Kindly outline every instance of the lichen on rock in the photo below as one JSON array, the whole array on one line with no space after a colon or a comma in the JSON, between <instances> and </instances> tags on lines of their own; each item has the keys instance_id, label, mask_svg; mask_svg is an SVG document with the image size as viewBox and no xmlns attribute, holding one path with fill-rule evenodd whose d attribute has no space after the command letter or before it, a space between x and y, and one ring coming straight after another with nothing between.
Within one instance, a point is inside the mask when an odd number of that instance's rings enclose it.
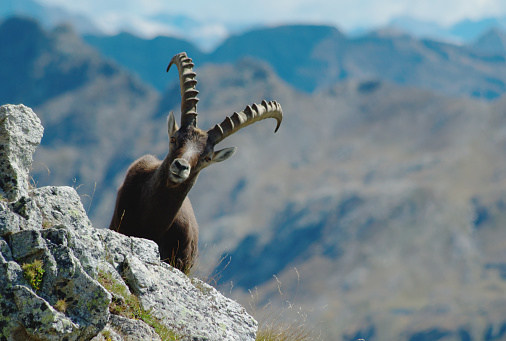
<instances>
[{"instance_id":1,"label":"lichen on rock","mask_svg":"<svg viewBox=\"0 0 506 341\"><path fill-rule=\"evenodd\" d=\"M74 188L53 186L29 189L28 175L33 153L40 142L43 130L39 120L32 110L22 105L0 106L0 334L0 340L108 340L161 340L151 322L170 328L183 340L255 340L257 323L239 304L222 296L216 289L195 279L191 280L178 270L161 262L157 244L151 241L122 235L112 231L93 227ZM127 300L111 288L119 288L128 297L136 297L137 315L146 317L147 322L113 314L115 306L128 304ZM26 275L27 264L39 264L37 279ZM110 284L104 283L104 273Z\"/></svg>"}]
</instances>

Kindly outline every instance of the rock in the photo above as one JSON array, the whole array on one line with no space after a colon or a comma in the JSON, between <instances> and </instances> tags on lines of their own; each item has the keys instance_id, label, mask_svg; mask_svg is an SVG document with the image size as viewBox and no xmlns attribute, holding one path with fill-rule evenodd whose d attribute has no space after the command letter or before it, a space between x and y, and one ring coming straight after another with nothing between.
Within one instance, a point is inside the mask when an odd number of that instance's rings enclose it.
<instances>
[{"instance_id":1,"label":"rock","mask_svg":"<svg viewBox=\"0 0 506 341\"><path fill-rule=\"evenodd\" d=\"M14 232L20 231L20 227L21 223L20 221L21 217L18 215L10 211L6 203L0 202L0 236L3 237L8 235Z\"/></svg>"},{"instance_id":2,"label":"rock","mask_svg":"<svg viewBox=\"0 0 506 341\"><path fill-rule=\"evenodd\" d=\"M70 187L59 187L52 186L35 189L32 192L33 201L37 204L42 216L42 224L44 228L66 228L68 236L68 243L79 259L86 270L91 276L96 277L97 261L105 258L105 250L102 243L99 231L91 227L91 223L88 218L78 195L74 189Z\"/></svg>"},{"instance_id":3,"label":"rock","mask_svg":"<svg viewBox=\"0 0 506 341\"><path fill-rule=\"evenodd\" d=\"M1 302L8 306L10 313L4 314L0 318L0 335L18 334L21 326L25 334L40 340L61 340L63 336L70 340L89 339L105 327L109 319L109 306L111 302L111 294L85 272L79 260L74 254L73 250L65 245L65 230L24 230L10 235L7 243L2 239L2 255L0 259L1 297L8 302ZM28 275L25 264L34 264L34 261L39 261L41 265L39 284ZM4 322L11 321L7 324L2 324L2 318ZM59 240L61 244L53 243ZM63 311L57 311L58 307Z\"/></svg>"},{"instance_id":4,"label":"rock","mask_svg":"<svg viewBox=\"0 0 506 341\"><path fill-rule=\"evenodd\" d=\"M32 162L32 156L36 148L40 143L43 133L43 128L39 119L31 109L23 105L5 105L0 107L0 194L9 201L16 201L23 196L27 196L29 185L29 172Z\"/></svg>"},{"instance_id":5,"label":"rock","mask_svg":"<svg viewBox=\"0 0 506 341\"><path fill-rule=\"evenodd\" d=\"M191 280L178 270L164 263L157 265L143 263L136 257L126 257L124 276L128 285L138 297L143 308L152 312L154 316L160 319L183 335L189 335L200 340L254 340L257 328L257 322L239 304L224 297L216 289L197 279Z\"/></svg>"},{"instance_id":6,"label":"rock","mask_svg":"<svg viewBox=\"0 0 506 341\"><path fill-rule=\"evenodd\" d=\"M174 333L181 340L255 340L257 323L238 303L224 297L214 288L196 279L190 279L178 270L161 262L157 244L151 241L122 235L110 230L94 229L75 190L70 187L47 187L32 189L28 187L28 171L32 154L40 140L42 128L35 114L28 108L21 106L0 106L1 135L0 140L0 188L3 198L0 203L0 340L160 340L167 337L156 333L154 327L165 333Z\"/></svg>"},{"instance_id":7,"label":"rock","mask_svg":"<svg viewBox=\"0 0 506 341\"><path fill-rule=\"evenodd\" d=\"M123 340L136 341L143 341L147 339L155 341L162 339L153 331L151 327L142 321L125 318L121 316L112 315L110 321L110 325L115 332L116 330L118 334L123 336Z\"/></svg>"},{"instance_id":8,"label":"rock","mask_svg":"<svg viewBox=\"0 0 506 341\"><path fill-rule=\"evenodd\" d=\"M11 253L13 258L17 260L21 260L31 256L35 255L44 251L47 247L38 230L23 230L25 231L20 231L10 236L9 243L14 253Z\"/></svg>"},{"instance_id":9,"label":"rock","mask_svg":"<svg viewBox=\"0 0 506 341\"><path fill-rule=\"evenodd\" d=\"M31 289L21 285L16 285L13 290L15 304L19 311L18 321L20 321L24 328L24 333L26 336L48 340L58 341L64 338L75 340L77 336L75 332L79 327L63 314L55 310L48 302L37 295Z\"/></svg>"}]
</instances>

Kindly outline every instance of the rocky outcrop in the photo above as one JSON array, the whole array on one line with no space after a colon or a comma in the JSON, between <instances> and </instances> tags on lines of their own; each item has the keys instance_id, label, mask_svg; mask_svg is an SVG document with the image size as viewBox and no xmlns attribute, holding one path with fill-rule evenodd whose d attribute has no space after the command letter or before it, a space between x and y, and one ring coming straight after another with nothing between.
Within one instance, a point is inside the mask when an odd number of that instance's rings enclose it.
<instances>
[{"instance_id":1,"label":"rocky outcrop","mask_svg":"<svg viewBox=\"0 0 506 341\"><path fill-rule=\"evenodd\" d=\"M43 129L37 116L27 106L0 106L1 137L0 142L0 183L2 196L0 200L0 319L0 340L25 340L31 338L41 340L159 340L177 336L183 340L255 340L257 323L239 304L222 296L216 289L197 279L191 279L179 271L160 261L157 245L151 241L126 236L107 230L93 228L75 190L70 187L48 187L29 189L28 176L32 154L40 141Z\"/></svg>"},{"instance_id":2,"label":"rocky outcrop","mask_svg":"<svg viewBox=\"0 0 506 341\"><path fill-rule=\"evenodd\" d=\"M17 201L21 196L26 197L28 189L28 174L32 161L32 155L39 144L43 134L43 128L38 118L32 110L24 106L2 106L0 109L0 158L2 162L0 165L0 193L6 199L10 201Z\"/></svg>"}]
</instances>

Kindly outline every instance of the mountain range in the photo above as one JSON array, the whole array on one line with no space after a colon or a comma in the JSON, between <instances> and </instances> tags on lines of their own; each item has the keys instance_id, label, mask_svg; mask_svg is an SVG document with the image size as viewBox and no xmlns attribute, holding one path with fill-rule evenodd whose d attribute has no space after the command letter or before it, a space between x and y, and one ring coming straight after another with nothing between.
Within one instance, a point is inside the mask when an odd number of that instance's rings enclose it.
<instances>
[{"instance_id":1,"label":"mountain range","mask_svg":"<svg viewBox=\"0 0 506 341\"><path fill-rule=\"evenodd\" d=\"M279 321L290 322L302 316L326 340L496 340L506 337L505 300L506 184L506 130L504 54L487 35L474 44L463 46L415 38L388 29L352 39L333 27L292 25L251 31L228 39L212 53L204 53L185 40L166 38L145 40L124 34L116 37L79 36L69 25L48 31L32 20L12 18L0 23L0 76L0 103L26 103L41 117L45 130L43 142L36 152L32 174L35 185L72 185L77 188L96 228L107 227L118 187L130 162L147 152L163 158L167 152L166 117L169 110L179 111L179 84L176 71L164 72L172 55L184 48L195 61L199 94L199 126L206 130L230 114L263 99L280 101L285 114L279 132L273 135L274 122L263 121L236 133L221 144L240 148L232 159L203 171L189 195L199 220L201 256L197 274L211 274L220 290L253 310L259 320L273 312L262 307L284 307ZM489 35L501 38L501 30Z\"/></svg>"},{"instance_id":2,"label":"mountain range","mask_svg":"<svg viewBox=\"0 0 506 341\"><path fill-rule=\"evenodd\" d=\"M477 39L488 31L495 29L506 30L506 17L491 17L478 20L465 19L454 24L446 27L433 22L421 20L411 17L401 16L391 20L387 27L397 28L416 37L430 39L451 41L465 43L469 43Z\"/></svg>"},{"instance_id":3,"label":"mountain range","mask_svg":"<svg viewBox=\"0 0 506 341\"><path fill-rule=\"evenodd\" d=\"M478 98L491 99L500 97L506 91L506 64L504 44L506 33L497 29L487 32L473 44L463 46L429 40L420 40L395 30L380 30L355 38L349 38L334 27L295 25L253 30L227 39L211 53L203 53L189 43L173 38L159 37L148 41L128 34L107 37L85 36L85 41L129 70L138 74L141 79L162 91L166 85L163 70L168 59L179 49L184 49L192 53L198 66L207 63L233 63L245 58L255 58L269 63L283 80L300 90L306 92L320 91L337 82L353 79L363 81L385 80L405 86L414 86L444 93L454 96L470 96ZM148 66L144 61L146 56L152 56Z\"/></svg>"},{"instance_id":4,"label":"mountain range","mask_svg":"<svg viewBox=\"0 0 506 341\"><path fill-rule=\"evenodd\" d=\"M242 20L235 22L225 22L208 18L204 20L194 18L187 14L178 14L162 12L141 17L137 17L134 24L131 17L122 18L118 15L114 19L115 23L107 22L100 22L96 17L73 13L61 7L44 5L37 0L4 0L0 6L0 19L15 15L27 17L37 20L46 28L50 29L65 23L71 23L80 34L108 35L126 32L139 37L152 37L156 35L164 35L188 40L206 52L210 52L224 40L228 37L240 34L250 30L255 27L263 27L262 23L246 22ZM477 20L465 19L449 25L444 25L410 16L401 16L392 19L383 26L357 28L347 33L355 37L365 35L372 31L383 29L398 29L419 39L426 39L464 44L470 44L488 31L495 29L506 30L506 17L492 16Z\"/></svg>"}]
</instances>

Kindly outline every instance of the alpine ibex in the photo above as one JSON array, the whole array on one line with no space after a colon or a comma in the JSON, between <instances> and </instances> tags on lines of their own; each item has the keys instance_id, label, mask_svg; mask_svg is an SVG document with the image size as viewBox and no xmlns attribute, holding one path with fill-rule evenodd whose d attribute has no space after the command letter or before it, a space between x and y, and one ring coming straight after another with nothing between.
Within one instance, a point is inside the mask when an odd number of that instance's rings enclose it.
<instances>
[{"instance_id":1,"label":"alpine ibex","mask_svg":"<svg viewBox=\"0 0 506 341\"><path fill-rule=\"evenodd\" d=\"M242 128L263 119L274 117L277 121L276 132L280 126L283 116L281 106L275 101L268 102L264 100L261 105L254 104L239 113L235 113L208 131L197 128L197 95L194 65L184 52L173 57L168 67L167 72L173 64L177 66L179 75L181 95L181 127L178 128L173 112L169 114L167 121L170 144L169 151L163 162L150 154L137 159L129 168L124 181L118 191L115 209L109 228L129 236L151 239L157 243L163 260L184 271L190 269L197 255L198 227L192 207L187 195L194 184L200 171L214 163L223 161L231 157L236 151L235 147L214 151L215 145Z\"/></svg>"}]
</instances>

